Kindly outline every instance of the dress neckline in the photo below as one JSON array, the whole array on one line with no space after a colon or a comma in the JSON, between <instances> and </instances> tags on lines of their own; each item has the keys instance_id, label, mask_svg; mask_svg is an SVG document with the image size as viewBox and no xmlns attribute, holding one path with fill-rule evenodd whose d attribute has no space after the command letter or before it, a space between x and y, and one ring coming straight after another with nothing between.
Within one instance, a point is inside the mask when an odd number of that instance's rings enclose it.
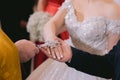
<instances>
[{"instance_id":1,"label":"dress neckline","mask_svg":"<svg viewBox=\"0 0 120 80\"><path fill-rule=\"evenodd\" d=\"M74 15L75 21L76 22L80 24L83 24L91 20L101 20L99 19L105 20L109 22L111 22L120 23L120 20L111 19L104 16L92 16L88 18L81 21L78 20L76 14L75 16L75 11L71 0L70 1L70 5L72 9L73 12L71 13Z\"/></svg>"}]
</instances>

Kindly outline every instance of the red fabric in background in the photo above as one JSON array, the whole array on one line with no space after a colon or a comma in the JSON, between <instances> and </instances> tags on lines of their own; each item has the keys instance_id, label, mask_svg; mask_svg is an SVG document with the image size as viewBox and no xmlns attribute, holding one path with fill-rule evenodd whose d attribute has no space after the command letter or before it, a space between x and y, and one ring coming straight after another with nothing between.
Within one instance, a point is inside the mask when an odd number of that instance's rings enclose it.
<instances>
[{"instance_id":1,"label":"red fabric in background","mask_svg":"<svg viewBox=\"0 0 120 80\"><path fill-rule=\"evenodd\" d=\"M34 57L34 69L36 69L41 63L47 59L47 56L45 55L44 54L42 51L38 51L40 52ZM36 41L36 43L35 41L36 45L39 45L44 43L45 42L40 42Z\"/></svg>"},{"instance_id":2,"label":"red fabric in background","mask_svg":"<svg viewBox=\"0 0 120 80\"><path fill-rule=\"evenodd\" d=\"M65 31L60 34L61 39L65 40L69 39L69 35L68 31Z\"/></svg>"},{"instance_id":3,"label":"red fabric in background","mask_svg":"<svg viewBox=\"0 0 120 80\"><path fill-rule=\"evenodd\" d=\"M45 8L45 12L47 12L50 13L51 15L54 15L58 9L58 7L60 7L60 4L58 2L55 1L58 1L58 0L49 0L48 5L46 6L46 8ZM47 56L43 52L40 51L34 58L34 66L33 69L35 69L43 62L47 59ZM36 45L42 44L43 42L38 42L38 41L36 41ZM55 2L55 3L54 2Z\"/></svg>"},{"instance_id":4,"label":"red fabric in background","mask_svg":"<svg viewBox=\"0 0 120 80\"><path fill-rule=\"evenodd\" d=\"M51 14L52 15L54 15L57 11L60 6L60 4L57 4L52 2L48 2L48 4L45 9L45 11Z\"/></svg>"}]
</instances>

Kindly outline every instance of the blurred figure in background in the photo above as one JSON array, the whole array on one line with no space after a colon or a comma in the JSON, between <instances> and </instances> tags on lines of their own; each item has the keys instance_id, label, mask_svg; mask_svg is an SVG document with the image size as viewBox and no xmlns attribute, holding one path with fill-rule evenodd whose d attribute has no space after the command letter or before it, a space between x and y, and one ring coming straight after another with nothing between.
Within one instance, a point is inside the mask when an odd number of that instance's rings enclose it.
<instances>
[{"instance_id":1,"label":"blurred figure in background","mask_svg":"<svg viewBox=\"0 0 120 80\"><path fill-rule=\"evenodd\" d=\"M44 41L44 40L42 36L42 28L47 21L53 16L54 16L54 15L58 10L60 6L61 6L64 1L65 0L39 0L37 1L36 2L34 7L34 11L36 11L30 16L29 21L27 25L27 29L30 34L30 38L34 43L35 41L37 45L39 45L45 42ZM44 61L47 59L46 55L42 54L44 53L40 51L40 54L36 55L34 59L33 60L33 69L37 68L38 66L39 65ZM62 33L58 36L60 37L64 40L69 38L69 35L67 31L66 31Z\"/></svg>"}]
</instances>

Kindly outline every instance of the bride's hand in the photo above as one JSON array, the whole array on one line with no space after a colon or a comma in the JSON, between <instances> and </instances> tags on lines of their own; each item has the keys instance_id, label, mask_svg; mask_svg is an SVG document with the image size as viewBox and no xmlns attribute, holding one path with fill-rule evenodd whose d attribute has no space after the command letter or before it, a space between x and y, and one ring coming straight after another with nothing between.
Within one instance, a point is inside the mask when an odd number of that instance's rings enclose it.
<instances>
[{"instance_id":1,"label":"bride's hand","mask_svg":"<svg viewBox=\"0 0 120 80\"><path fill-rule=\"evenodd\" d=\"M40 49L47 55L47 56L55 60L62 62L70 61L72 57L72 53L71 48L67 43L62 40L58 38L57 37L57 41L59 41L59 44L58 44L54 47L51 49L51 47L47 47L47 46Z\"/></svg>"},{"instance_id":2,"label":"bride's hand","mask_svg":"<svg viewBox=\"0 0 120 80\"><path fill-rule=\"evenodd\" d=\"M63 51L60 41L59 43L59 40L61 39L57 38L53 41L49 41L45 42L46 43L40 46L40 50L44 52L47 56L53 59L59 60L63 58L63 53L62 55Z\"/></svg>"}]
</instances>

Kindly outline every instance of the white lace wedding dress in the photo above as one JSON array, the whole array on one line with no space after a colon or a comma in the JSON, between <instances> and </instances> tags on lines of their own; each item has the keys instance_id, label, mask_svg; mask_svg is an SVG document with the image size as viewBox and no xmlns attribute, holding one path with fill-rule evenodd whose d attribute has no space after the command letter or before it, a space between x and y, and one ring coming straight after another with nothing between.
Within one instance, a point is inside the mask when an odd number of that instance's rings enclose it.
<instances>
[{"instance_id":1,"label":"white lace wedding dress","mask_svg":"<svg viewBox=\"0 0 120 80\"><path fill-rule=\"evenodd\" d=\"M61 8L66 8L68 9L68 13L66 14L65 21L67 28L69 32L74 46L79 49L85 51L86 51L92 54L101 55L105 55L109 50L107 48L107 41L109 33L113 33L120 34L120 21L118 20L114 20L103 17L102 16L98 17L92 17L82 22L77 21L76 17L74 13L74 9L71 3L71 0L66 0L63 4ZM108 80L103 78L102 78L94 76L78 71L73 68L68 67L65 63L58 62L51 59L48 59L42 64L34 71L31 74L27 79L28 80Z\"/></svg>"}]
</instances>

